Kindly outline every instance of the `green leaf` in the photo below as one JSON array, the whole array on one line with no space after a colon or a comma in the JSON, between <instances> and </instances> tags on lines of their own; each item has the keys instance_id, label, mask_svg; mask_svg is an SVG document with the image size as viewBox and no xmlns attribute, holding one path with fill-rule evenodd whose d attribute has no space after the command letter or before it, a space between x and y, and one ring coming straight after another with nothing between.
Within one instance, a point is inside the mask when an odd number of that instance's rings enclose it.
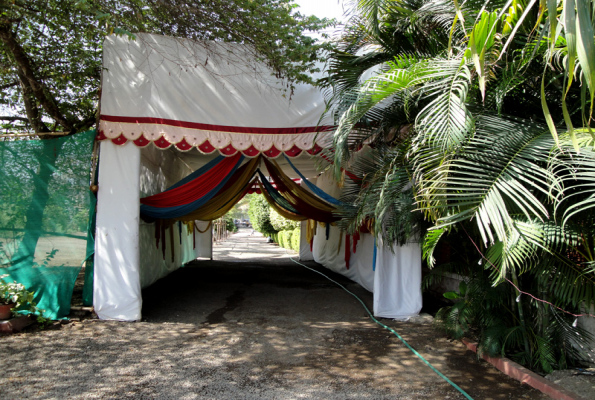
<instances>
[{"instance_id":1,"label":"green leaf","mask_svg":"<svg viewBox=\"0 0 595 400\"><path fill-rule=\"evenodd\" d=\"M522 25L526 17L529 13L537 0L531 0L525 8L525 10L515 25L507 41L501 50L500 57L501 59L505 54L508 47L515 37L517 31Z\"/></svg>"},{"instance_id":2,"label":"green leaf","mask_svg":"<svg viewBox=\"0 0 595 400\"><path fill-rule=\"evenodd\" d=\"M449 292L445 292L443 295L445 298L453 300L459 299L461 297L458 292L450 291Z\"/></svg>"},{"instance_id":3,"label":"green leaf","mask_svg":"<svg viewBox=\"0 0 595 400\"><path fill-rule=\"evenodd\" d=\"M575 62L577 54L577 46L576 23L575 0L564 0L563 5L563 12L562 19L564 26L564 30L567 48L567 63L565 67L568 81L564 97L565 98L572 84L574 77Z\"/></svg>"},{"instance_id":4,"label":"green leaf","mask_svg":"<svg viewBox=\"0 0 595 400\"><path fill-rule=\"evenodd\" d=\"M590 93L591 102L588 122L589 126L591 118L595 93L595 48L594 33L590 13L590 2L584 0L577 3L577 52L578 58L583 72L583 76L587 83Z\"/></svg>"},{"instance_id":5,"label":"green leaf","mask_svg":"<svg viewBox=\"0 0 595 400\"><path fill-rule=\"evenodd\" d=\"M465 281L461 281L459 285L459 291L461 296L464 297L466 295L467 291L467 283Z\"/></svg>"},{"instance_id":6,"label":"green leaf","mask_svg":"<svg viewBox=\"0 0 595 400\"><path fill-rule=\"evenodd\" d=\"M440 239L446 231L446 228L441 229L429 230L426 235L423 242L423 257L427 262L429 268L433 268L436 261L433 254L438 243Z\"/></svg>"},{"instance_id":7,"label":"green leaf","mask_svg":"<svg viewBox=\"0 0 595 400\"><path fill-rule=\"evenodd\" d=\"M477 73L479 77L479 85L483 100L485 99L486 79L484 67L485 61L485 54L493 45L497 26L500 21L496 12L489 13L485 11L482 12L480 20L474 26L469 39L469 48L471 52L471 56Z\"/></svg>"},{"instance_id":8,"label":"green leaf","mask_svg":"<svg viewBox=\"0 0 595 400\"><path fill-rule=\"evenodd\" d=\"M545 89L545 77L546 79L545 68L542 76L541 83L541 102L542 108L547 125L548 128L557 145L559 145L559 139L557 130L549 109L546 98Z\"/></svg>"},{"instance_id":9,"label":"green leaf","mask_svg":"<svg viewBox=\"0 0 595 400\"><path fill-rule=\"evenodd\" d=\"M550 45L553 50L556 42L556 38L557 24L558 23L557 16L557 6L558 0L547 0L547 4L548 14L550 29Z\"/></svg>"}]
</instances>

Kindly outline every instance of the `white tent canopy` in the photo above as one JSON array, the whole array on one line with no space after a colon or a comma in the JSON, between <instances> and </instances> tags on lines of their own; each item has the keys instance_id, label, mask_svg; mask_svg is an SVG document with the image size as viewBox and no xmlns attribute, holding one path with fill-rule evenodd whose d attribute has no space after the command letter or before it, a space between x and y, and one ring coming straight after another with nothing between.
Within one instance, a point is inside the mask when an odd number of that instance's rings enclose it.
<instances>
[{"instance_id":1,"label":"white tent canopy","mask_svg":"<svg viewBox=\"0 0 595 400\"><path fill-rule=\"evenodd\" d=\"M326 136L317 133L331 125L329 120L319 121L326 107L320 92L310 85L299 84L293 89L275 78L270 70L253 59L241 44L198 42L155 35L140 34L134 41L124 37L110 36L104 43L104 67L102 91L100 131L106 137L120 143L126 140L136 140L139 146L153 142L162 149L175 144L182 151L197 147L202 153L210 153L216 149L226 156L241 150L246 156L255 156L262 152L269 156L278 156L280 151L293 155L301 151L313 149L316 144L326 148Z\"/></svg>"},{"instance_id":2,"label":"white tent canopy","mask_svg":"<svg viewBox=\"0 0 595 400\"><path fill-rule=\"evenodd\" d=\"M261 64L253 60L240 44L194 42L154 35L140 34L135 41L124 37L109 36L104 43L103 76L99 141L101 139L94 286L94 307L100 318L132 321L141 319L141 289L197 257L211 255L211 237L205 223L197 223L198 233L171 227L164 240L167 249L155 247L156 227L140 220L139 207L141 197L161 192L219 154L230 156L240 151L247 157L264 156L276 158L287 176L297 177L280 154L285 153L305 176L331 195L340 196L340 190L328 176L318 176L320 157L311 156L330 144L325 131L330 128L330 121L320 119L326 107L321 93L314 87L302 84L290 89ZM373 236L363 234L355 253L351 254L348 269L345 263L345 244L338 229L331 226L328 239L324 229L317 229L311 253L302 228L300 258L313 260L352 279L374 293L374 311L377 316L399 318L417 314L421 308L421 254L418 243L390 250L380 245L376 250Z\"/></svg>"}]
</instances>

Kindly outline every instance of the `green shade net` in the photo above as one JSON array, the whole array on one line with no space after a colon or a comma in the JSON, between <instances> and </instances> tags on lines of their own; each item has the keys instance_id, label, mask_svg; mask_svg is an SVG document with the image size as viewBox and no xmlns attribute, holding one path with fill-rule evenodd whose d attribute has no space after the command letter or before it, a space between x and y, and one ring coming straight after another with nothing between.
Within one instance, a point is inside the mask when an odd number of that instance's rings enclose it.
<instances>
[{"instance_id":1,"label":"green shade net","mask_svg":"<svg viewBox=\"0 0 595 400\"><path fill-rule=\"evenodd\" d=\"M20 282L35 293L35 300L40 308L45 310L44 316L53 319L61 318L69 313L74 286L83 262L92 255L93 247L89 226L91 216L90 209L94 207L94 197L89 189L91 159L95 131L89 131L71 136L45 140L11 141L0 141L0 275L9 274L3 280ZM92 276L92 271L86 274Z\"/></svg>"}]
</instances>

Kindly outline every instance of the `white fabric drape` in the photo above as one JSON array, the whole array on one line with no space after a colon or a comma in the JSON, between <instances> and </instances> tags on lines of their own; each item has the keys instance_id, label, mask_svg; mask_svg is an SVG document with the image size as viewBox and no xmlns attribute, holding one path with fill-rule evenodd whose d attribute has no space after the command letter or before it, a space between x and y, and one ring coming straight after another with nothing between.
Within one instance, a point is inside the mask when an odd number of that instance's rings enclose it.
<instances>
[{"instance_id":1,"label":"white fabric drape","mask_svg":"<svg viewBox=\"0 0 595 400\"><path fill-rule=\"evenodd\" d=\"M338 228L331 226L329 233L329 240L326 239L325 227L318 226L313 244L313 250L314 260L329 269L343 275L359 284L369 291L374 291L374 282L375 276L372 268L373 250L373 246L374 238L369 234L362 234L360 240L357 245L356 252L351 254L349 269L347 269L345 259L345 233L342 233Z\"/></svg>"},{"instance_id":2,"label":"white fabric drape","mask_svg":"<svg viewBox=\"0 0 595 400\"><path fill-rule=\"evenodd\" d=\"M196 225L196 229L195 254L196 257L208 258L212 259L213 255L212 253L213 247L212 226L207 229L210 223L209 221L195 221ZM199 233L203 231L205 233Z\"/></svg>"},{"instance_id":3,"label":"white fabric drape","mask_svg":"<svg viewBox=\"0 0 595 400\"><path fill-rule=\"evenodd\" d=\"M136 321L141 319L141 309L142 305L139 264L139 224L140 206L139 197L140 149L133 145L117 146L110 142L106 141L101 143L101 159L99 171L94 273L94 308L99 318L109 320Z\"/></svg>"},{"instance_id":4,"label":"white fabric drape","mask_svg":"<svg viewBox=\"0 0 595 400\"><path fill-rule=\"evenodd\" d=\"M329 240L326 240L325 229L318 225L313 247L314 259L326 267L355 281L374 294L373 308L375 317L404 318L417 315L422 308L421 279L421 247L416 243L396 247L392 250L378 242L375 272L373 268L374 237L369 234L362 234L355 253L351 254L350 266L348 270L345 265L345 234L340 238L339 228L331 227L330 231ZM316 179L316 185L335 198L340 198L341 190L332 179L328 172ZM341 247L337 249L340 241Z\"/></svg>"},{"instance_id":5,"label":"white fabric drape","mask_svg":"<svg viewBox=\"0 0 595 400\"><path fill-rule=\"evenodd\" d=\"M421 276L421 249L419 243L411 243L403 246L394 247L393 252L388 248L382 245L378 246L374 284L374 315L380 317L400 319L418 315L422 307Z\"/></svg>"}]
</instances>

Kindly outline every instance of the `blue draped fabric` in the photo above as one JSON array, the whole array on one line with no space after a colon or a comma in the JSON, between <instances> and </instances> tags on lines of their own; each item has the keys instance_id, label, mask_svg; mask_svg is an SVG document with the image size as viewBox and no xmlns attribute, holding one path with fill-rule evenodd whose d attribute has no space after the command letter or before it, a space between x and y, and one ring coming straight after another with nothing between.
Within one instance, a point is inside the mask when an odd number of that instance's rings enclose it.
<instances>
[{"instance_id":1,"label":"blue draped fabric","mask_svg":"<svg viewBox=\"0 0 595 400\"><path fill-rule=\"evenodd\" d=\"M376 238L374 238L374 242L373 257L373 270L374 272L376 268L377 250L377 245Z\"/></svg>"},{"instance_id":2,"label":"blue draped fabric","mask_svg":"<svg viewBox=\"0 0 595 400\"><path fill-rule=\"evenodd\" d=\"M277 204L284 209L294 214L303 215L293 207L290 202L286 199L279 193L262 173L259 168L257 171L264 188L270 195Z\"/></svg>"},{"instance_id":3,"label":"blue draped fabric","mask_svg":"<svg viewBox=\"0 0 595 400\"><path fill-rule=\"evenodd\" d=\"M298 169L293 165L288 157L284 154L285 159L287 160L289 164L297 174L301 177L303 182L305 183L309 190L313 192L315 195L328 202L335 205L343 205L342 202L329 195L312 183L306 179Z\"/></svg>"},{"instance_id":4,"label":"blue draped fabric","mask_svg":"<svg viewBox=\"0 0 595 400\"><path fill-rule=\"evenodd\" d=\"M241 156L231 172L212 190L202 197L190 203L184 205L164 208L150 206L142 204L140 207L141 216L142 215L154 218L165 219L179 218L197 209L202 206L208 201L214 197L228 181L233 175L242 163L245 157ZM203 167L191 174L193 180L211 168L224 157L218 158L210 162ZM189 182L188 176L168 189L170 190L183 184ZM200 175L196 173L202 171ZM204 168L208 166L210 168Z\"/></svg>"}]
</instances>

